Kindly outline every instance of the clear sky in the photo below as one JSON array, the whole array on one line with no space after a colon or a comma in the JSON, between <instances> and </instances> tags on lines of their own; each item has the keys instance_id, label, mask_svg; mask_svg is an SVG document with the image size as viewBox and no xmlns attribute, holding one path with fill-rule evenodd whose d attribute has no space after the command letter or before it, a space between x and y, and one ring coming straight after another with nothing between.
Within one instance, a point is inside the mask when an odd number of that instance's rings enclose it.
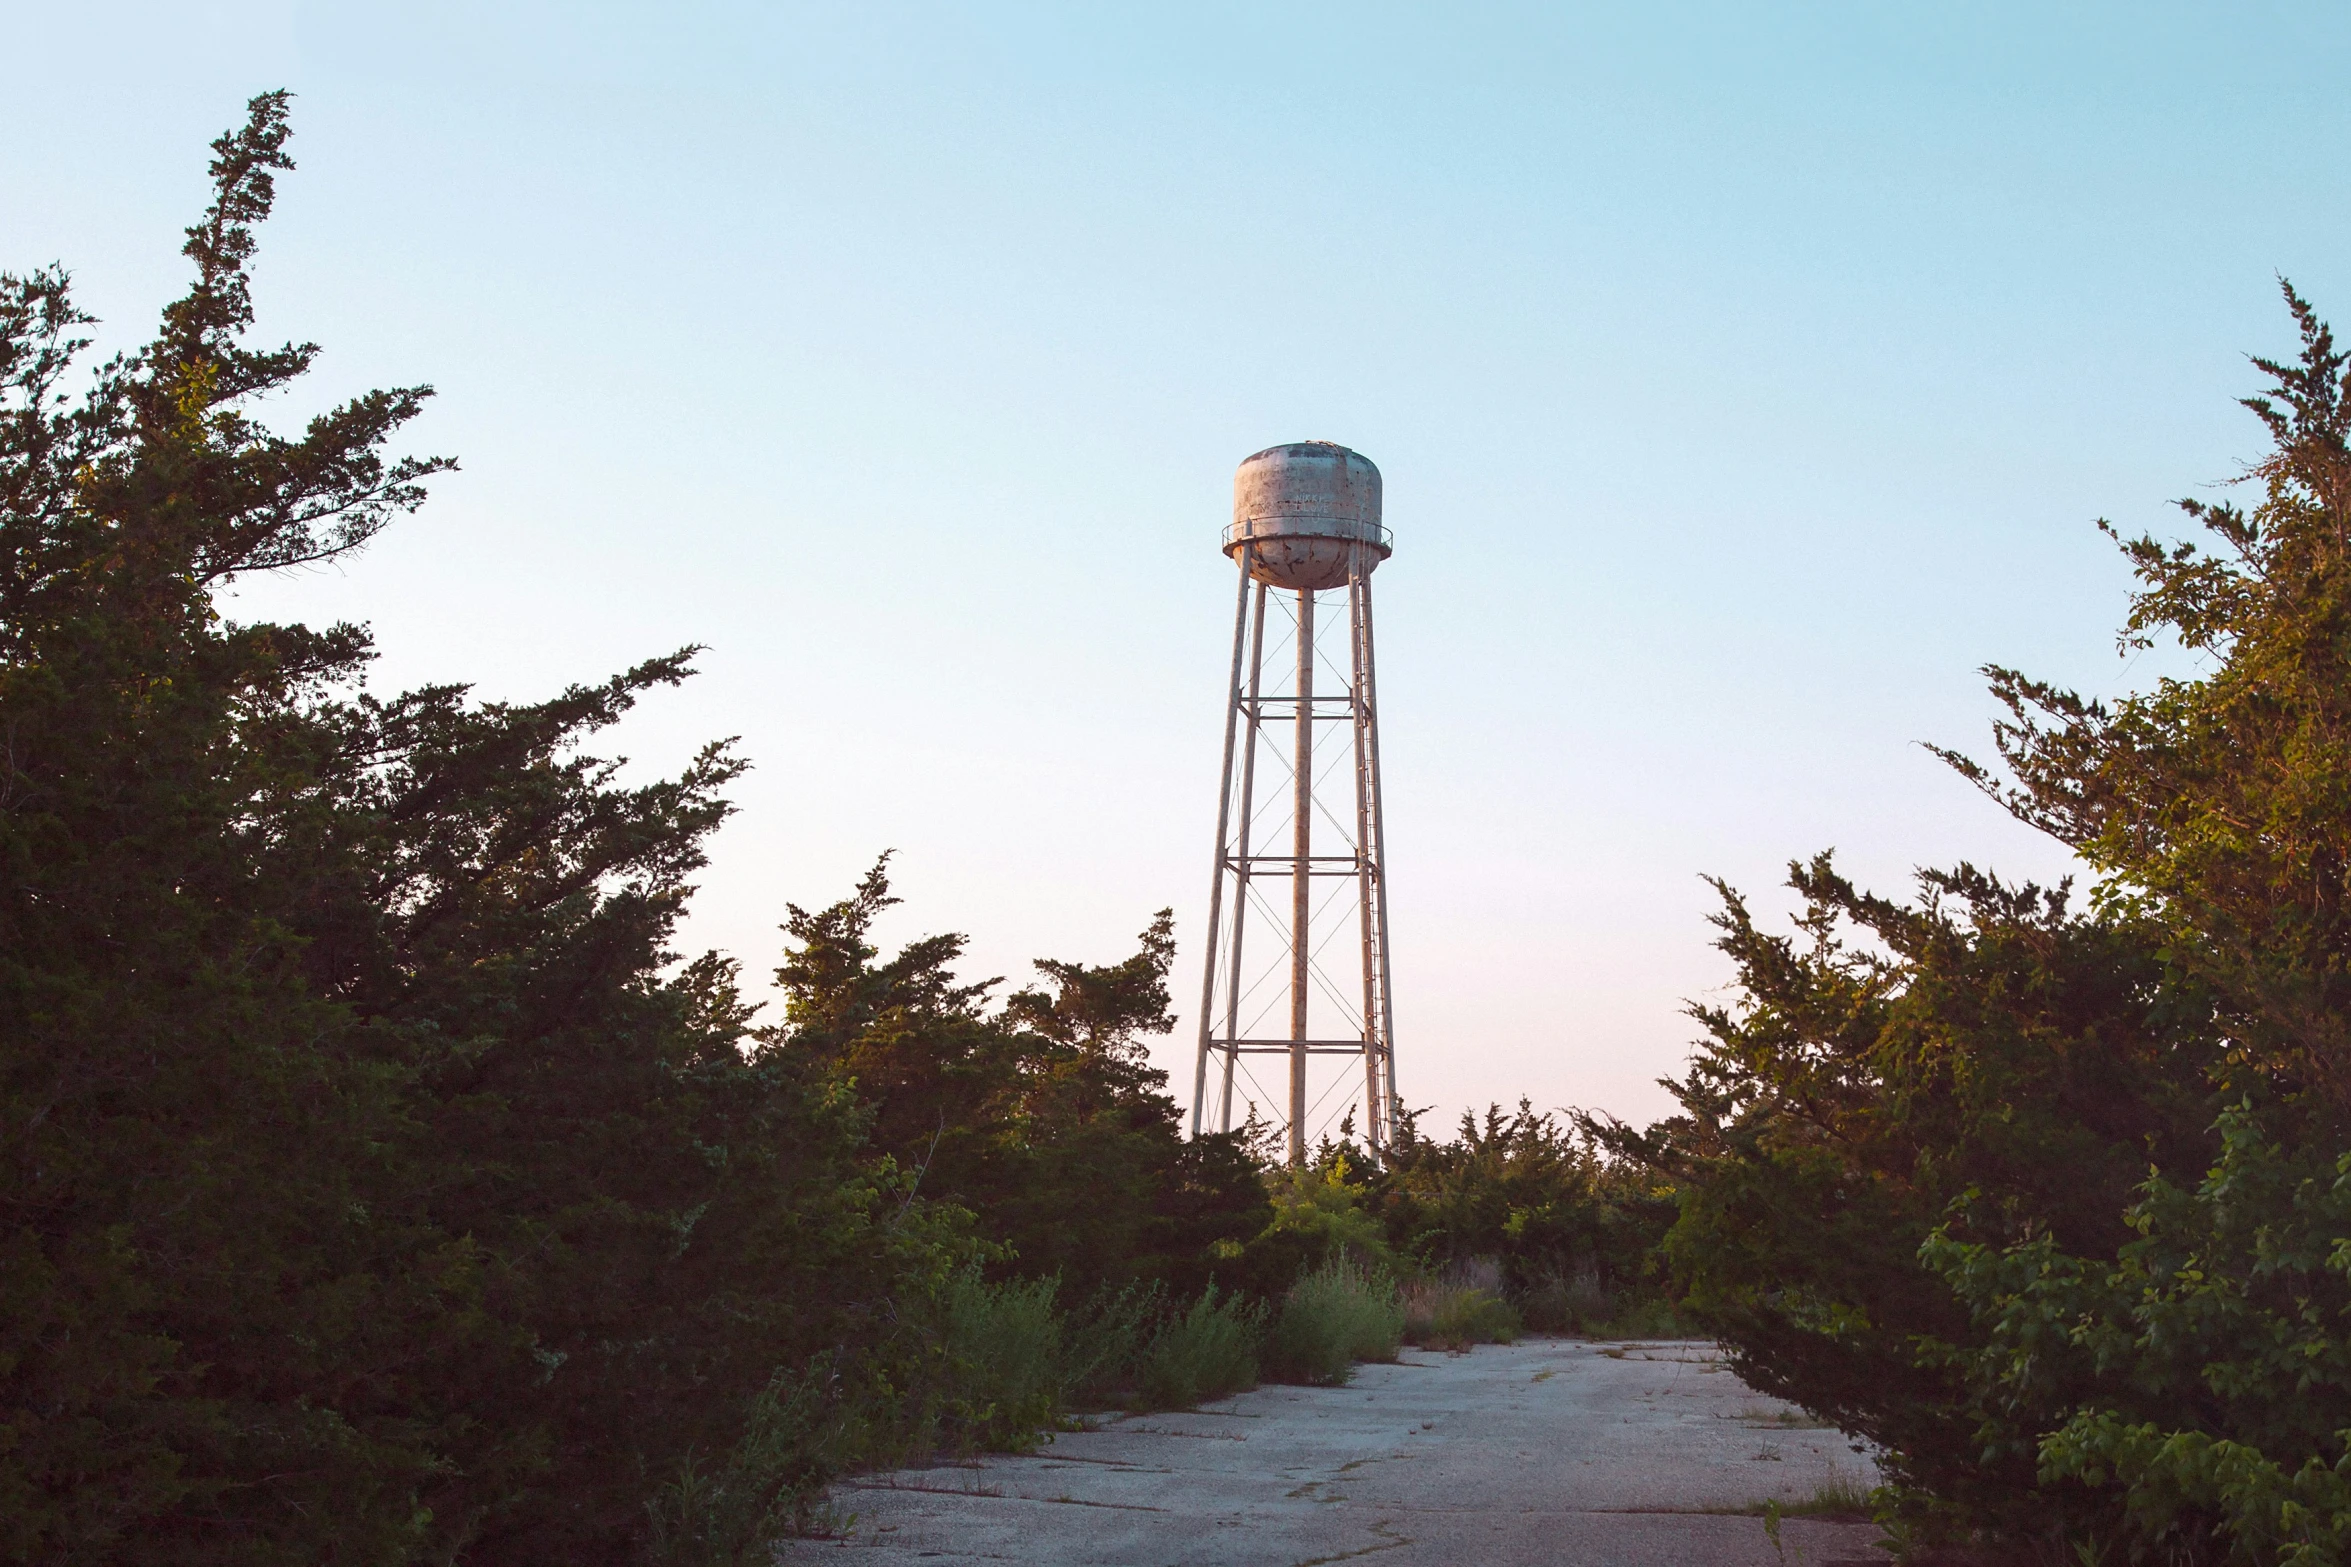
<instances>
[{"instance_id":1,"label":"clear sky","mask_svg":"<svg viewBox=\"0 0 2351 1567\"><path fill-rule=\"evenodd\" d=\"M115 346L137 340L180 284L179 231L204 200L203 148L259 89L295 89L296 158L258 268L265 331L324 343L318 397L420 380L440 389L411 446L462 458L429 507L344 569L253 587L242 612L372 622L384 687L455 678L519 699L696 641L704 676L646 708L617 744L642 768L674 766L703 737L738 733L756 766L715 849L690 936L769 970L785 902L830 902L886 847L905 901L884 934L969 931L975 972L1022 976L1034 956L1113 961L1160 905L1176 907L1188 1011L1207 887L1232 569L1215 549L1239 458L1286 439L1337 439L1381 464L1397 554L1378 576L1401 1089L1440 1112L1518 1095L1650 1118L1694 1031L1680 1009L1723 985L1702 874L1722 874L1772 908L1785 861L1826 847L1881 889L1960 857L2039 877L2066 866L1915 744L1985 749L1987 660L2110 694L2148 675L2113 651L2127 578L2091 520L2170 530L2169 499L2210 489L2259 453L2245 353L2291 350L2277 273L2350 325L2351 12L2335 6L564 5L4 4L10 129L0 141L0 267L66 261ZM1163 1056L1189 1082L1184 1029Z\"/></svg>"}]
</instances>

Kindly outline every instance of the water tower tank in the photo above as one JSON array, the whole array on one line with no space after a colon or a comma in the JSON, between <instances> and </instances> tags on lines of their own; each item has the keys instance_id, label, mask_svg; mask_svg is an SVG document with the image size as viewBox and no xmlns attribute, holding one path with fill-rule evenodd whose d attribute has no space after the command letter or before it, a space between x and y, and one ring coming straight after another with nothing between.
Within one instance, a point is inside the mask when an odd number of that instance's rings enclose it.
<instances>
[{"instance_id":1,"label":"water tower tank","mask_svg":"<svg viewBox=\"0 0 2351 1567\"><path fill-rule=\"evenodd\" d=\"M1246 543L1254 546L1254 577L1282 589L1318 591L1345 586L1354 561L1366 575L1391 553L1391 538L1382 524L1382 484L1379 470L1368 458L1335 443L1316 441L1284 444L1255 453L1241 463L1235 477L1234 521L1225 533L1224 552L1234 557Z\"/></svg>"}]
</instances>

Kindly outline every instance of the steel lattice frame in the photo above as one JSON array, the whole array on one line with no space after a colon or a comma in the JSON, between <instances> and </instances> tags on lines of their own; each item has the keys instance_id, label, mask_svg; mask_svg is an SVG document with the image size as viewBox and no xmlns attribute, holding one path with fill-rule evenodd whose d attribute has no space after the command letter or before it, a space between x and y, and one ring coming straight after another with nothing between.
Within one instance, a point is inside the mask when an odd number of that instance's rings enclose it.
<instances>
[{"instance_id":1,"label":"steel lattice frame","mask_svg":"<svg viewBox=\"0 0 2351 1567\"><path fill-rule=\"evenodd\" d=\"M1235 1083L1246 1054L1284 1055L1288 1061L1286 1137L1289 1162L1303 1164L1308 1133L1308 1061L1315 1054L1353 1054L1362 1057L1365 1124L1371 1146L1384 1147L1401 1108L1395 1085L1384 841L1370 573L1380 558L1362 541L1351 545L1345 586L1350 674L1344 695L1315 695L1317 599L1334 599L1342 589L1295 590L1296 677L1291 692L1268 694L1265 677L1268 611L1294 596L1257 578L1253 543L1235 549L1239 577L1202 994L1191 1132L1197 1137L1207 1122L1212 1058L1219 1064L1215 1119L1218 1130L1232 1130ZM1360 1005L1355 1039L1310 1037L1311 993L1320 980L1328 997L1338 992L1315 959L1313 886L1318 877L1352 881L1360 950ZM1257 986L1246 983L1250 904L1271 915L1256 885L1266 880L1290 883L1289 930L1271 932L1289 968L1289 1032L1279 1039L1256 1033L1263 1012L1244 1025L1241 1007ZM1255 852L1252 842L1259 810L1257 756L1284 723L1290 726L1291 841L1286 855ZM1315 726L1347 722L1353 741L1353 841L1317 791ZM1315 815L1325 816L1348 853L1314 853Z\"/></svg>"}]
</instances>

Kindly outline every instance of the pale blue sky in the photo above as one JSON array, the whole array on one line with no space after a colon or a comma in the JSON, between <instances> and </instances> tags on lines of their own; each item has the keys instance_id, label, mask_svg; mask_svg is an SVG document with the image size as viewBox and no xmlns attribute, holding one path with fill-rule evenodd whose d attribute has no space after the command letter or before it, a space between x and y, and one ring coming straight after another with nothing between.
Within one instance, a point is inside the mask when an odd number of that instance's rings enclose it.
<instances>
[{"instance_id":1,"label":"pale blue sky","mask_svg":"<svg viewBox=\"0 0 2351 1567\"><path fill-rule=\"evenodd\" d=\"M67 261L115 343L136 339L179 283L178 231L203 200L203 145L265 87L297 91L295 157L259 268L266 330L325 343L319 395L419 380L441 389L412 444L464 460L430 507L345 570L255 588L251 612L372 621L385 685L465 677L490 696L530 696L690 640L709 644L702 680L650 707L621 743L644 766L674 765L703 736L739 732L757 767L719 840L692 935L769 969L784 901L827 902L888 846L907 902L888 934L969 930L977 971L1021 976L1034 955L1112 960L1160 904L1177 907L1188 999L1207 882L1231 569L1215 551L1237 459L1277 440L1334 438L1382 465L1398 552L1379 577L1401 1089L1441 1112L1499 1097L1654 1115L1692 1031L1679 1006L1720 986L1702 871L1768 894L1787 858L1828 846L1876 885L1961 857L2044 876L2064 865L1913 744L1984 745L1988 659L2110 693L2147 674L2112 653L2126 578L2090 519L2170 529L2167 501L2229 477L2260 450L2243 354L2290 349L2276 272L2351 322L2344 186L2351 14L2324 6L640 6L5 5L12 125L0 148L0 266Z\"/></svg>"}]
</instances>

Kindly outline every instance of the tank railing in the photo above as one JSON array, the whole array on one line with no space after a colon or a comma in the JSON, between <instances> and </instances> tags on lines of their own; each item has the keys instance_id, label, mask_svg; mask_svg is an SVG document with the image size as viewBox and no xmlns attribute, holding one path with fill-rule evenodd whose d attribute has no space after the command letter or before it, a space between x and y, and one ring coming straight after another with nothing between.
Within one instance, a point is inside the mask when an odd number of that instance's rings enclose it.
<instances>
[{"instance_id":1,"label":"tank railing","mask_svg":"<svg viewBox=\"0 0 2351 1567\"><path fill-rule=\"evenodd\" d=\"M1325 538L1364 543L1392 553L1392 534L1384 525L1369 525L1332 519L1315 519L1329 531L1269 526L1260 531L1255 524L1231 523L1222 528L1220 548L1229 550L1237 538L1246 536L1266 539L1293 538ZM1289 519L1263 519L1269 524Z\"/></svg>"}]
</instances>

